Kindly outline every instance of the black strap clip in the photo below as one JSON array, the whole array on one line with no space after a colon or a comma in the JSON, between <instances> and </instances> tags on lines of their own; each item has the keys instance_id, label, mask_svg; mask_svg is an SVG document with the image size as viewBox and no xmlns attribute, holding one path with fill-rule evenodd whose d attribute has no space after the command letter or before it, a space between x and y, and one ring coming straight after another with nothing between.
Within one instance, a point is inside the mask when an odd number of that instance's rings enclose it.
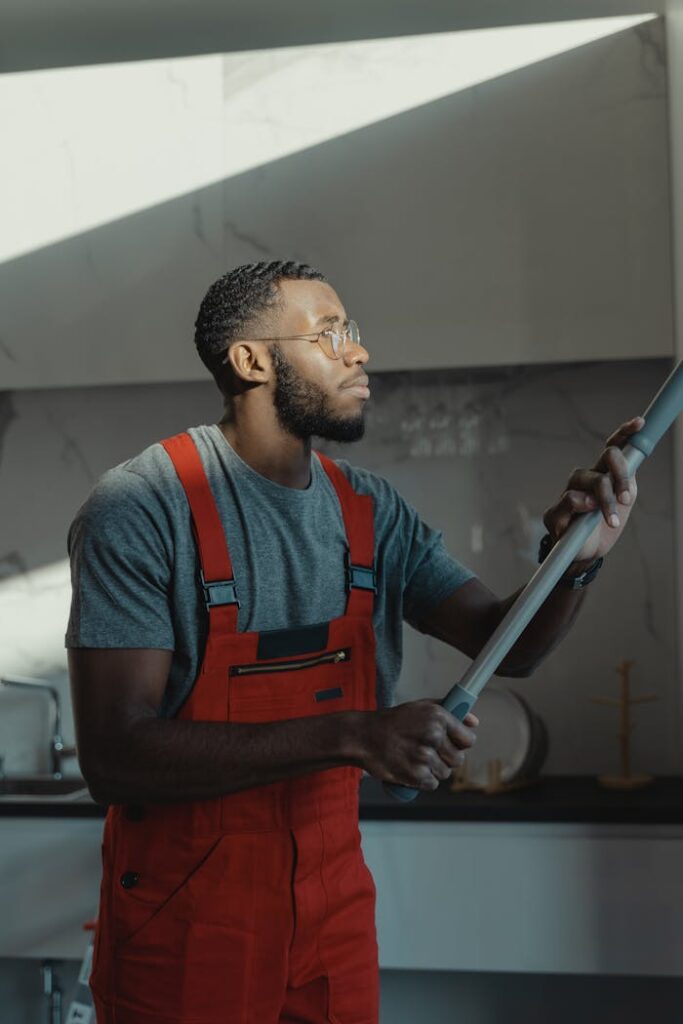
<instances>
[{"instance_id":1,"label":"black strap clip","mask_svg":"<svg viewBox=\"0 0 683 1024\"><path fill-rule=\"evenodd\" d=\"M236 583L234 579L229 580L206 582L202 568L200 574L204 595L205 604L207 611L211 608L231 604L236 604L239 609L241 604L237 596Z\"/></svg>"},{"instance_id":2,"label":"black strap clip","mask_svg":"<svg viewBox=\"0 0 683 1024\"><path fill-rule=\"evenodd\" d=\"M347 549L345 553L346 579L346 585L348 592L353 588L358 588L372 591L377 594L376 575L374 565L371 567L360 566L351 564L350 559L350 553Z\"/></svg>"}]
</instances>

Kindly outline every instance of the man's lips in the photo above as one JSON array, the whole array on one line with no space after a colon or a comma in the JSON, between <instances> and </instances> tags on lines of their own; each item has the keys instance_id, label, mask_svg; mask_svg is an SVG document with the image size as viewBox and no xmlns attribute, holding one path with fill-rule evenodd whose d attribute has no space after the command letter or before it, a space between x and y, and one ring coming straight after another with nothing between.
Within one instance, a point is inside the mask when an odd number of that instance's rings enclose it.
<instances>
[{"instance_id":1,"label":"man's lips","mask_svg":"<svg viewBox=\"0 0 683 1024\"><path fill-rule=\"evenodd\" d=\"M369 378L363 374L353 379L353 380L342 386L343 389L361 389L365 391L369 394L369 390L368 386L369 382Z\"/></svg>"}]
</instances>

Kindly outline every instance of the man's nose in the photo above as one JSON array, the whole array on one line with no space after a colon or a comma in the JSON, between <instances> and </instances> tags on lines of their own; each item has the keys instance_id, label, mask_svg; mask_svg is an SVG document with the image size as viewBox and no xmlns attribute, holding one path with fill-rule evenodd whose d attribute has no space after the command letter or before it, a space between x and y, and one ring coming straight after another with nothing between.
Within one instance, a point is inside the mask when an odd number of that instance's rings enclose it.
<instances>
[{"instance_id":1,"label":"man's nose","mask_svg":"<svg viewBox=\"0 0 683 1024\"><path fill-rule=\"evenodd\" d=\"M351 366L355 363L365 364L369 358L369 353L362 344L359 343L345 346L343 357L346 365Z\"/></svg>"}]
</instances>

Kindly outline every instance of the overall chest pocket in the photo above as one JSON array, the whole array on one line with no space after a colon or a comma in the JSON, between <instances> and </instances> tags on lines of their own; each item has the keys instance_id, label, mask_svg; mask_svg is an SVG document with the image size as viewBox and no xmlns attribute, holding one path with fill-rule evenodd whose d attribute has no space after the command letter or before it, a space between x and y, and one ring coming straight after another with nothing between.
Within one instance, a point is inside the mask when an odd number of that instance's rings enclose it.
<instances>
[{"instance_id":1,"label":"overall chest pocket","mask_svg":"<svg viewBox=\"0 0 683 1024\"><path fill-rule=\"evenodd\" d=\"M356 668L351 647L344 647L318 655L273 662L231 666L229 670L229 695L228 700L229 720L246 722L278 720L309 716L351 709L356 705Z\"/></svg>"}]
</instances>

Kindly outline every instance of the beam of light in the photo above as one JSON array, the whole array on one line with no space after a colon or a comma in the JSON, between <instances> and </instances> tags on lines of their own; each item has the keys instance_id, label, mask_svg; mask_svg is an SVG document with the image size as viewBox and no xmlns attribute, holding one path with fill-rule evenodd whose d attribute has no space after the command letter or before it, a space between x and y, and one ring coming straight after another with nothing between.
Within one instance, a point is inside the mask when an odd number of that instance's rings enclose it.
<instances>
[{"instance_id":1,"label":"beam of light","mask_svg":"<svg viewBox=\"0 0 683 1024\"><path fill-rule=\"evenodd\" d=\"M6 261L105 224L483 82L638 25L657 15L645 15L483 29L412 37L285 48L273 50L0 75L0 120L3 136L3 157L0 173L1 206L0 261Z\"/></svg>"}]
</instances>

